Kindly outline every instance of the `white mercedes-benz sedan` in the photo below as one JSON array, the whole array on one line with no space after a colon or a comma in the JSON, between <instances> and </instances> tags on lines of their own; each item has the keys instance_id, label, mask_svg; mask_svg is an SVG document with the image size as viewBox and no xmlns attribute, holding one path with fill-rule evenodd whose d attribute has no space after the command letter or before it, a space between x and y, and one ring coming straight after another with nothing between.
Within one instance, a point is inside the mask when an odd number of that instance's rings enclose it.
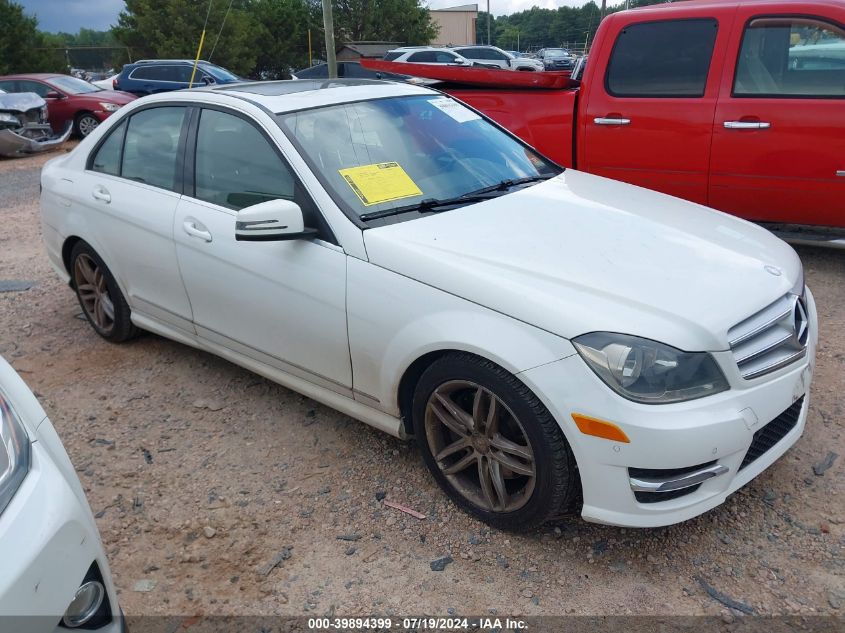
<instances>
[{"instance_id":1,"label":"white mercedes-benz sedan","mask_svg":"<svg viewBox=\"0 0 845 633\"><path fill-rule=\"evenodd\" d=\"M0 630L17 633L54 633L76 629L106 633L117 633L124 630L124 620L117 603L117 596L95 522L74 469L53 426L34 395L10 365L0 356L0 561Z\"/></svg>"},{"instance_id":2,"label":"white mercedes-benz sedan","mask_svg":"<svg viewBox=\"0 0 845 633\"><path fill-rule=\"evenodd\" d=\"M759 227L688 202L558 166L477 112L434 90L411 85L361 80L245 83L145 97L122 108L68 154L47 163L42 172L43 233L49 258L59 275L70 284L96 333L120 343L144 329L211 352L396 436L414 437L435 480L458 505L492 525L507 529L526 528L574 510L590 521L629 526L660 526L688 519L717 505L783 455L804 429L817 335L815 305L794 250Z\"/></svg>"}]
</instances>

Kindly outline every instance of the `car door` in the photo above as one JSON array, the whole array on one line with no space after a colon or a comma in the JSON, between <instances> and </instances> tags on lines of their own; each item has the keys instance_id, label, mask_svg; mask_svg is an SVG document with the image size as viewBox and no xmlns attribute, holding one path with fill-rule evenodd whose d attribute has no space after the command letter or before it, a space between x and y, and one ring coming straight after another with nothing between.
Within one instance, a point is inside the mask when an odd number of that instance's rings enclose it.
<instances>
[{"instance_id":1,"label":"car door","mask_svg":"<svg viewBox=\"0 0 845 633\"><path fill-rule=\"evenodd\" d=\"M98 251L117 278L133 310L186 332L193 333L190 304L179 273L173 236L173 223L181 188L182 154L187 131L186 120L187 107L177 105L162 105L137 111L109 131L90 153L85 171L78 176L80 181L71 190L78 193L75 202L85 208L89 226L86 230L97 242L91 245Z\"/></svg>"},{"instance_id":2,"label":"car door","mask_svg":"<svg viewBox=\"0 0 845 633\"><path fill-rule=\"evenodd\" d=\"M267 133L251 118L235 111L206 108L201 111L188 146L196 148L189 165L193 182L178 206L174 225L179 265L191 302L197 333L207 341L351 397L352 380L345 312L346 255L334 240L316 207ZM235 225L240 209L276 198L291 199L302 207L307 226L318 228L320 238L283 241L248 242L235 240Z\"/></svg>"},{"instance_id":3,"label":"car door","mask_svg":"<svg viewBox=\"0 0 845 633\"><path fill-rule=\"evenodd\" d=\"M730 27L704 11L697 18L653 21L646 12L619 14L608 19L626 22L619 28L614 42L607 42L590 57L596 68L606 68L604 77L596 76L592 80L581 124L585 140L579 148L578 167L589 172L638 185L701 203L707 202L710 146L724 48Z\"/></svg>"},{"instance_id":4,"label":"car door","mask_svg":"<svg viewBox=\"0 0 845 633\"><path fill-rule=\"evenodd\" d=\"M749 6L740 8L735 30L729 49L737 61L735 68L727 66L715 117L711 164L710 205L755 221L836 226L845 227L845 25L845 10L839 10L840 23L819 17L760 12Z\"/></svg>"}]
</instances>

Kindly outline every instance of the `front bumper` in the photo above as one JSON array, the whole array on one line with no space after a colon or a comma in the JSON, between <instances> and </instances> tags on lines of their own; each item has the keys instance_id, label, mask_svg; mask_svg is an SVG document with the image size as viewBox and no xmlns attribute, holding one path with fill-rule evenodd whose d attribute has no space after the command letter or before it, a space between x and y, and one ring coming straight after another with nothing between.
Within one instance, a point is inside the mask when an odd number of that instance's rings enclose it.
<instances>
[{"instance_id":1,"label":"front bumper","mask_svg":"<svg viewBox=\"0 0 845 633\"><path fill-rule=\"evenodd\" d=\"M59 464L48 445L59 441L47 420L39 427L38 439L32 443L32 461L30 471L0 518L0 551L2 555L2 571L0 579L0 630L22 633L67 633L69 629L57 626L92 563L96 563L105 588L111 614L111 620L95 630L102 633L117 633L123 630L123 619L118 606L116 593L95 523L80 487L68 481L68 477L76 477L69 464Z\"/></svg>"},{"instance_id":2,"label":"front bumper","mask_svg":"<svg viewBox=\"0 0 845 633\"><path fill-rule=\"evenodd\" d=\"M45 140L38 140L21 135L9 129L0 130L0 156L10 157L14 157L46 151L58 148L69 138L73 126L69 124L61 134L54 135Z\"/></svg>"},{"instance_id":3,"label":"front bumper","mask_svg":"<svg viewBox=\"0 0 845 633\"><path fill-rule=\"evenodd\" d=\"M729 391L692 401L665 405L647 405L631 402L615 394L590 369L578 355L520 373L519 377L542 399L563 430L577 460L583 491L582 517L588 521L629 527L657 527L685 521L723 503L729 495L749 482L784 454L802 435L809 407L809 392L817 341L817 315L812 293L806 293L811 331L806 357L772 374L747 382L740 377L731 352L713 354L732 386ZM638 501L638 483L671 482L708 470L719 470L718 475L702 476L686 494L655 503ZM580 433L570 414L574 413L600 418L617 424L631 440L626 444ZM751 462L745 458L753 444L759 447L762 428L791 410L790 428ZM653 470L678 469L664 477L654 477Z\"/></svg>"}]
</instances>

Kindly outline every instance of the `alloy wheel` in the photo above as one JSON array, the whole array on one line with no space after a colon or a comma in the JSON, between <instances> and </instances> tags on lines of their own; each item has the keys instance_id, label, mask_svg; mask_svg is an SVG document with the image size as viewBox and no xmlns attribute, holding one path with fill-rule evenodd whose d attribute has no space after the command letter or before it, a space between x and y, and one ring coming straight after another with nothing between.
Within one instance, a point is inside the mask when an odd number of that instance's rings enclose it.
<instances>
[{"instance_id":1,"label":"alloy wheel","mask_svg":"<svg viewBox=\"0 0 845 633\"><path fill-rule=\"evenodd\" d=\"M463 380L453 380L440 385L430 395L425 408L425 433L429 448L440 470L456 491L468 501L485 511L499 513L512 512L521 508L530 500L536 481L536 468L533 450L524 428L508 406L490 390L474 382Z\"/></svg>"},{"instance_id":2,"label":"alloy wheel","mask_svg":"<svg viewBox=\"0 0 845 633\"><path fill-rule=\"evenodd\" d=\"M98 127L99 123L95 117L88 115L83 115L78 121L78 126L79 132L82 137L86 137Z\"/></svg>"},{"instance_id":3,"label":"alloy wheel","mask_svg":"<svg viewBox=\"0 0 845 633\"><path fill-rule=\"evenodd\" d=\"M74 265L74 281L82 306L90 320L106 335L114 328L114 305L109 293L105 275L94 259L87 254L83 253L76 257Z\"/></svg>"}]
</instances>

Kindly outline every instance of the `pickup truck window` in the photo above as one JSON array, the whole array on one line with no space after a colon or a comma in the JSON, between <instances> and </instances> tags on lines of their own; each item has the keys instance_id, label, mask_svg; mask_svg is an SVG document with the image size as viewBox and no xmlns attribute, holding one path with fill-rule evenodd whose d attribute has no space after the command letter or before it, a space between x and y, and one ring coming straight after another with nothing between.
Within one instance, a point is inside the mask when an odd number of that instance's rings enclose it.
<instances>
[{"instance_id":1,"label":"pickup truck window","mask_svg":"<svg viewBox=\"0 0 845 633\"><path fill-rule=\"evenodd\" d=\"M733 96L796 98L845 98L845 31L837 26L815 18L756 18L745 27L733 88Z\"/></svg>"},{"instance_id":2,"label":"pickup truck window","mask_svg":"<svg viewBox=\"0 0 845 633\"><path fill-rule=\"evenodd\" d=\"M703 97L718 28L717 19L700 19L672 20L631 24L622 30L615 43L608 65L605 81L607 93L617 97Z\"/></svg>"}]
</instances>

